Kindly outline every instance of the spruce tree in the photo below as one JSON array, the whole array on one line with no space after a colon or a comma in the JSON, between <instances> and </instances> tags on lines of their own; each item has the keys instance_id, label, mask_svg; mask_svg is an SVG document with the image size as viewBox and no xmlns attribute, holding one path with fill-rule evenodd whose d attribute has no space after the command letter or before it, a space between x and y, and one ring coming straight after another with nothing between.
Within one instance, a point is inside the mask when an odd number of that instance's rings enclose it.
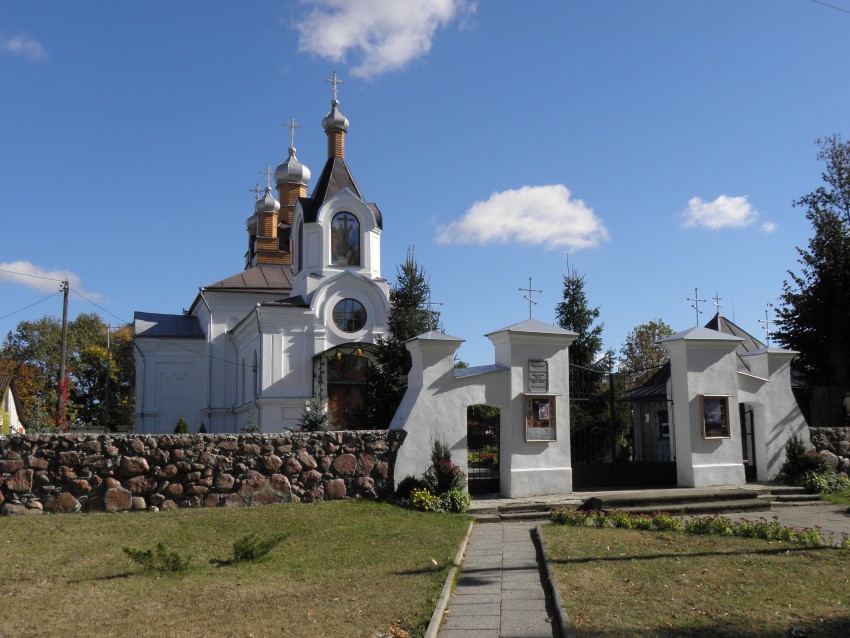
<instances>
[{"instance_id":1,"label":"spruce tree","mask_svg":"<svg viewBox=\"0 0 850 638\"><path fill-rule=\"evenodd\" d=\"M556 314L558 325L562 328L576 332L579 336L570 347L570 363L589 368L595 365L607 368L610 364L611 352L607 353L607 361L596 364L597 357L602 348L602 334L604 323L593 325L600 315L600 307L590 308L585 291L585 276L579 275L573 267L563 278L563 300L556 305Z\"/></svg>"},{"instance_id":2,"label":"spruce tree","mask_svg":"<svg viewBox=\"0 0 850 638\"><path fill-rule=\"evenodd\" d=\"M412 252L408 252L406 262L397 268L397 280L390 292L390 309L388 315L388 335L377 339L371 364L367 374L364 409L352 419L356 426L379 429L388 427L407 389L407 375L411 366L411 357L403 342L437 327L437 315L424 307L430 296L430 284L424 268L415 262Z\"/></svg>"}]
</instances>

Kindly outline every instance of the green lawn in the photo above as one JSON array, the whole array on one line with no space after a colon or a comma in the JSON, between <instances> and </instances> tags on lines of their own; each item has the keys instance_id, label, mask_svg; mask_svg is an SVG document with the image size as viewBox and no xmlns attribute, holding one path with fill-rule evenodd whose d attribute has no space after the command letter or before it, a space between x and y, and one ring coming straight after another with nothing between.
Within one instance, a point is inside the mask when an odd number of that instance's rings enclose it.
<instances>
[{"instance_id":1,"label":"green lawn","mask_svg":"<svg viewBox=\"0 0 850 638\"><path fill-rule=\"evenodd\" d=\"M414 636L422 634L469 521L465 516L420 513L374 502L341 501L320 504L183 510L152 513L54 515L3 518L0 557L4 575L0 581L0 637L183 637L187 638L372 637L390 633L390 627L397 623ZM145 570L123 554L122 547L153 549L158 542L183 555L193 554L192 568L187 573L165 575ZM287 531L291 535L262 561L215 568L208 560L232 555L232 542L254 531L260 538Z\"/></svg>"},{"instance_id":2,"label":"green lawn","mask_svg":"<svg viewBox=\"0 0 850 638\"><path fill-rule=\"evenodd\" d=\"M577 638L671 636L696 637L827 637L850 636L850 551L833 548L804 548L777 541L614 529L601 529L546 525L542 528L554 574Z\"/></svg>"}]
</instances>

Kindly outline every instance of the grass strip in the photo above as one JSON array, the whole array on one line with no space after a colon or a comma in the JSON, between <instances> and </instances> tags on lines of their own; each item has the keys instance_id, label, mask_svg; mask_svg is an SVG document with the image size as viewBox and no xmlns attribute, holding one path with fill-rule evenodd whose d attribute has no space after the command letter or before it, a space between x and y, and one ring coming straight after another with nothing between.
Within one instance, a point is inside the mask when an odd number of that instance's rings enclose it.
<instances>
[{"instance_id":1,"label":"grass strip","mask_svg":"<svg viewBox=\"0 0 850 638\"><path fill-rule=\"evenodd\" d=\"M0 637L48 637L133 636L137 638L172 636L177 638L350 637L372 638L390 633L389 627L402 627L413 636L421 636L470 519L466 516L421 513L375 502L342 501L311 505L291 505L244 508L190 509L153 513L50 515L4 518L0 554L5 576L0 582ZM166 575L143 568L125 557L121 547L153 547L160 543L168 550L197 557L187 572ZM234 541L252 533L263 539L287 533L286 540L262 561L237 563L223 570L208 563L208 559L231 553Z\"/></svg>"},{"instance_id":2,"label":"grass strip","mask_svg":"<svg viewBox=\"0 0 850 638\"><path fill-rule=\"evenodd\" d=\"M806 636L810 638L850 635L850 552L834 547L802 547L795 543L748 538L686 535L670 532L546 525L540 530L545 538L550 562L576 638L601 636L754 637Z\"/></svg>"}]
</instances>

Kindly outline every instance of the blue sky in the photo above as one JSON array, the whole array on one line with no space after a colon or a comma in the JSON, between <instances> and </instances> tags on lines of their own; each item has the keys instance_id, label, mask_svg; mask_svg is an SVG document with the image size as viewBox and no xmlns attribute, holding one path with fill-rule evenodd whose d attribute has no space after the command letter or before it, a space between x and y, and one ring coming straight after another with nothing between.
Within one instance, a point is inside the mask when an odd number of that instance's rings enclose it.
<instances>
[{"instance_id":1,"label":"blue sky","mask_svg":"<svg viewBox=\"0 0 850 638\"><path fill-rule=\"evenodd\" d=\"M342 79L339 108L351 121L345 157L366 199L377 203L384 214L383 275L392 281L409 245L428 272L447 333L466 339L459 356L472 364L492 363L492 347L482 335L528 317L528 304L519 290L531 276L538 293L533 317L553 323L568 263L585 276L589 301L600 308L606 346L618 350L633 326L660 317L680 331L696 323L688 298L721 296L724 314L758 337L767 304L776 302L788 269L797 269L795 246L805 246L811 227L792 202L821 183L814 138L847 131L850 120L850 0L540 0L533 2L450 0L361 0L145 3L0 1L0 269L70 279L72 288L111 314L72 294L70 314L95 311L111 322L130 321L135 310L177 313L191 304L199 288L241 271L246 244L245 220L253 211L253 187L268 162L273 168L287 157L289 116L304 124L295 137L299 158L317 176L327 156L322 123L332 95L327 79L335 68ZM0 330L3 336L21 320L61 314L61 296L36 303L56 290L57 282L0 272ZM714 309L706 303L703 323Z\"/></svg>"}]
</instances>

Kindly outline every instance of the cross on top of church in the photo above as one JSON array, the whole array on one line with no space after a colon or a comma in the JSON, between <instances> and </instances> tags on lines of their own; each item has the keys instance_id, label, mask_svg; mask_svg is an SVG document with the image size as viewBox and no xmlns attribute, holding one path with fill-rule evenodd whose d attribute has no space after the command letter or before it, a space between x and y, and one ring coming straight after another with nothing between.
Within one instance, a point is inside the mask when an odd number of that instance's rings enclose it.
<instances>
[{"instance_id":1,"label":"cross on top of church","mask_svg":"<svg viewBox=\"0 0 850 638\"><path fill-rule=\"evenodd\" d=\"M698 289L695 287L694 298L688 298L687 301L695 302L690 306L695 310L696 316L696 325L698 326L700 321L698 316L703 313L699 308L699 303L707 301L704 299L700 299L698 295Z\"/></svg>"},{"instance_id":2,"label":"cross on top of church","mask_svg":"<svg viewBox=\"0 0 850 638\"><path fill-rule=\"evenodd\" d=\"M715 305L717 309L717 314L719 315L720 314L720 310L722 306L719 301L723 300L719 297L719 293L716 293L714 297L713 298L713 305Z\"/></svg>"},{"instance_id":3,"label":"cross on top of church","mask_svg":"<svg viewBox=\"0 0 850 638\"><path fill-rule=\"evenodd\" d=\"M294 148L295 128L302 128L302 124L297 124L293 114L291 120L287 123L283 124L290 129L290 146Z\"/></svg>"},{"instance_id":4,"label":"cross on top of church","mask_svg":"<svg viewBox=\"0 0 850 638\"><path fill-rule=\"evenodd\" d=\"M529 302L529 319L533 318L532 317L532 306L538 303L530 296L534 293L542 293L542 290L532 288L532 279L530 276L529 278L528 288L527 289L520 288L517 290L529 293L522 297Z\"/></svg>"},{"instance_id":5,"label":"cross on top of church","mask_svg":"<svg viewBox=\"0 0 850 638\"><path fill-rule=\"evenodd\" d=\"M270 164L267 163L265 170L260 171L258 173L266 176L266 188L269 189L271 188L271 175L275 173L271 169Z\"/></svg>"},{"instance_id":6,"label":"cross on top of church","mask_svg":"<svg viewBox=\"0 0 850 638\"><path fill-rule=\"evenodd\" d=\"M338 89L337 85L345 83L343 82L345 81L337 79L337 74L335 69L331 79L325 79L325 81L333 85L333 100L338 103Z\"/></svg>"},{"instance_id":7,"label":"cross on top of church","mask_svg":"<svg viewBox=\"0 0 850 638\"><path fill-rule=\"evenodd\" d=\"M249 189L249 191L254 193L255 195L255 199L259 199L260 197L260 193L262 193L263 192L261 188L259 183L256 183L254 188Z\"/></svg>"},{"instance_id":8,"label":"cross on top of church","mask_svg":"<svg viewBox=\"0 0 850 638\"><path fill-rule=\"evenodd\" d=\"M758 320L758 322L764 324L764 327L766 339L766 345L770 348L770 340L772 333L771 329L770 331L771 321L769 315L769 308L772 307L772 304L768 304L768 308L765 309L765 319Z\"/></svg>"}]
</instances>

